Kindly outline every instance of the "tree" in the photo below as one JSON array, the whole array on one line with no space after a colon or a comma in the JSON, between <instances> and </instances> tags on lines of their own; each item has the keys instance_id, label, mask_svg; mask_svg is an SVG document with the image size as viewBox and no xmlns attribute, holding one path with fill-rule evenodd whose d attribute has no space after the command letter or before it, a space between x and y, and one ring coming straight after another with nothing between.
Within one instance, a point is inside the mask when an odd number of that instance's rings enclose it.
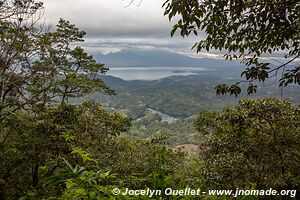
<instances>
[{"instance_id":1,"label":"tree","mask_svg":"<svg viewBox=\"0 0 300 200\"><path fill-rule=\"evenodd\" d=\"M67 21L61 19L58 24L56 32L48 32L42 33L31 24L28 28L23 22L0 21L1 30L0 33L0 62L1 66L0 75L0 127L4 127L8 120L12 120L15 112L22 110L33 110L42 109L59 103L64 104L70 98L81 97L94 92L103 92L107 94L114 94L113 90L107 87L97 75L104 74L108 69L102 64L98 63L80 47L71 48L74 42L82 42L85 32L81 31ZM0 131L0 146L5 142L10 132Z\"/></svg>"},{"instance_id":2,"label":"tree","mask_svg":"<svg viewBox=\"0 0 300 200\"><path fill-rule=\"evenodd\" d=\"M43 3L41 2L37 2L33 0L1 0L0 3L0 20L5 20L3 19L10 20L16 20L21 21L26 20L30 18L37 13L38 10L42 10L43 8Z\"/></svg>"},{"instance_id":3,"label":"tree","mask_svg":"<svg viewBox=\"0 0 300 200\"><path fill-rule=\"evenodd\" d=\"M42 4L31 1L1 1L0 8L1 12L0 25L0 98L0 120L2 121L4 117L3 112L6 107L10 104L15 104L15 109L17 110L22 107L22 103L17 103L15 98L12 96L19 96L20 91L25 84L34 74L29 66L30 60L35 54L34 36L39 31L33 26L39 19L33 19L36 12L40 9L42 9Z\"/></svg>"},{"instance_id":4,"label":"tree","mask_svg":"<svg viewBox=\"0 0 300 200\"><path fill-rule=\"evenodd\" d=\"M281 101L273 98L267 98L258 100L249 99L240 101L239 105L234 108L225 108L223 112L207 113L201 113L195 122L198 131L206 134L208 139L200 147L201 150L199 154L204 164L201 170L202 175L205 181L204 185L208 188L217 188L224 189L241 188L245 189L254 186L258 189L274 188L279 189L289 188L298 190L300 178L299 170L300 136L299 128L300 118L299 106L294 106L286 100Z\"/></svg>"},{"instance_id":5,"label":"tree","mask_svg":"<svg viewBox=\"0 0 300 200\"><path fill-rule=\"evenodd\" d=\"M107 94L115 94L111 89L109 89L99 77L99 75L104 74L109 70L102 64L98 63L93 57L84 51L81 47L77 46L71 49L71 45L76 42L84 42L83 38L86 32L81 31L68 21L61 19L60 20L57 26L57 31L43 34L38 37L37 44L38 48L37 53L37 59L33 63L32 68L38 71L41 71L42 74L32 79L37 87L31 87L29 91L33 93L35 98L38 97L45 100L45 96L53 99L58 97L63 105L69 98L81 97L94 92L103 92Z\"/></svg>"},{"instance_id":6,"label":"tree","mask_svg":"<svg viewBox=\"0 0 300 200\"><path fill-rule=\"evenodd\" d=\"M89 111L87 107L81 108L74 106L67 105L69 100L73 98L82 97L95 92L102 92L108 94L114 93L98 76L109 70L74 43L83 42L85 32L81 31L68 21L60 19L56 31L51 32L38 24L41 16L42 4L31 0L22 0L8 1L0 1L0 128L0 158L1 162L0 173L0 199L13 199L23 196L29 191L33 196L38 197L45 194L43 179L53 173L60 168L61 156L70 157L76 160L71 153L73 145L70 141L75 137L72 133L80 135L89 130L78 119ZM97 106L90 105L90 110L99 111L98 120L102 122L98 130L92 133L97 134L104 131L108 134L117 134L127 128L129 120L118 114L110 114ZM89 117L93 117L93 112L90 112Z\"/></svg>"},{"instance_id":7,"label":"tree","mask_svg":"<svg viewBox=\"0 0 300 200\"><path fill-rule=\"evenodd\" d=\"M279 86L284 87L293 83L300 84L300 66L296 63L300 55L300 36L299 32L300 28L300 2L296 0L252 0L248 1L232 0L168 0L164 3L165 13L171 19L179 17L171 32L172 37L178 29L181 36L200 35L204 32L207 37L194 45L198 53L204 49L209 51L214 49L229 52L224 55L226 59L241 59L246 64L246 68L241 75L243 79L230 86L225 84L216 86L216 90L217 94L223 94L228 93L237 95L241 93L240 84L244 82L248 83L247 90L248 94L255 93L257 88L257 82L263 82L268 79L281 75ZM270 63L261 62L259 57L277 52L284 54L285 62L280 64L279 66L271 67Z\"/></svg>"},{"instance_id":8,"label":"tree","mask_svg":"<svg viewBox=\"0 0 300 200\"><path fill-rule=\"evenodd\" d=\"M37 103L45 105L50 101L58 97L63 104L69 97L81 97L91 92L102 91L110 94L114 93L97 76L104 73L108 70L103 64L98 63L80 47L71 48L70 46L75 42L82 42L85 32L81 31L67 21L60 19L56 32L39 33L39 30L34 27L20 26L15 27L15 22L3 21L1 29L1 44L0 49L2 53L0 59L2 66L0 74L0 92L1 96L0 101L0 114L1 118L5 117L5 112L12 111L16 111Z\"/></svg>"},{"instance_id":9,"label":"tree","mask_svg":"<svg viewBox=\"0 0 300 200\"><path fill-rule=\"evenodd\" d=\"M36 54L35 38L39 34L39 30L35 26L42 16L43 6L42 2L37 2L33 0L28 0L24 1L18 0L1 0L0 3L0 74L0 122L4 119L7 112L7 110L5 115L3 110L13 104L14 105L11 111L15 111L20 109L27 104L30 100L22 102L18 101L18 97L23 96L24 98L24 86L29 83L28 79L31 79L36 71L32 70L30 66L33 58Z\"/></svg>"},{"instance_id":10,"label":"tree","mask_svg":"<svg viewBox=\"0 0 300 200\"><path fill-rule=\"evenodd\" d=\"M0 179L4 180L6 184L0 185L0 195L1 199L15 199L23 196L27 196L28 191L39 200L42 196L55 195L59 194L61 186L54 189L48 188L45 184L45 179L55 173L64 169L63 157L73 163L84 164L83 162L88 161L97 162L101 170L108 166L108 161L117 165L116 161L120 155L116 148L112 148L111 145L116 145L114 138L122 132L127 130L130 126L130 120L118 113L109 113L98 104L87 101L80 105L70 105L64 104L46 109L41 112L19 112L14 123L10 124L6 124L5 128L9 130L11 134L10 138L1 146L0 159L3 161L0 165ZM87 156L86 151L91 153L96 160L92 160ZM93 165L86 165L90 169L94 169ZM81 154L82 160L77 154ZM129 159L127 154L126 159Z\"/></svg>"}]
</instances>

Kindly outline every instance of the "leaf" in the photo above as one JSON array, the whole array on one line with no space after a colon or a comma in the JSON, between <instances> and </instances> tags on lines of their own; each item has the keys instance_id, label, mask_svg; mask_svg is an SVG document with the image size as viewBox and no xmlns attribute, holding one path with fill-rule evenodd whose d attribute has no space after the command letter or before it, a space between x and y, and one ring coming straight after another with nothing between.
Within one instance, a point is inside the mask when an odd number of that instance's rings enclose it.
<instances>
[{"instance_id":1,"label":"leaf","mask_svg":"<svg viewBox=\"0 0 300 200\"><path fill-rule=\"evenodd\" d=\"M175 33L178 28L178 25L175 25L172 30L171 33L171 37L173 37Z\"/></svg>"}]
</instances>

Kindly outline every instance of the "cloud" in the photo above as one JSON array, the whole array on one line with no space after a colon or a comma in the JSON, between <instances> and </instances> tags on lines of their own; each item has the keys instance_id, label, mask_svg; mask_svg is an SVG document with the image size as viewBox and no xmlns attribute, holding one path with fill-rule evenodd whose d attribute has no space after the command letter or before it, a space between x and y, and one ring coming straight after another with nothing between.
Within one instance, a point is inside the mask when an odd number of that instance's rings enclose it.
<instances>
[{"instance_id":1,"label":"cloud","mask_svg":"<svg viewBox=\"0 0 300 200\"><path fill-rule=\"evenodd\" d=\"M165 0L143 0L139 6L140 0L135 0L131 6L126 7L131 0L47 0L43 0L45 7L45 15L46 23L54 25L58 22L59 18L64 18L74 24L82 30L87 32L85 44L79 44L91 53L99 52L105 54L117 52L127 48L154 49L165 50L175 52L182 52L191 53L191 48L198 39L192 37L184 38L177 36L170 38L170 31L172 26L167 17L163 16L164 10L162 6Z\"/></svg>"},{"instance_id":2,"label":"cloud","mask_svg":"<svg viewBox=\"0 0 300 200\"><path fill-rule=\"evenodd\" d=\"M179 37L172 38L168 37L123 37L100 37L86 38L84 43L80 43L74 44L84 48L90 53L100 53L104 54L115 53L120 51L124 49L128 49L133 48L143 50L162 50L167 51L184 54L192 53L191 48L196 40L192 39L185 40Z\"/></svg>"},{"instance_id":3,"label":"cloud","mask_svg":"<svg viewBox=\"0 0 300 200\"><path fill-rule=\"evenodd\" d=\"M58 20L61 17L70 21L89 33L87 34L92 37L103 36L133 36L154 35L161 36L169 33L171 26L167 18L163 16L164 9L160 8L165 0L143 0L139 7L135 6L138 0L132 5L126 8L130 0L53 0L43 0L46 9L45 16L48 20L49 23L55 24Z\"/></svg>"},{"instance_id":4,"label":"cloud","mask_svg":"<svg viewBox=\"0 0 300 200\"><path fill-rule=\"evenodd\" d=\"M225 52L215 51L195 53L195 50L190 50L194 43L205 37L204 33L200 33L198 37L194 36L183 38L175 34L174 38L170 38L170 31L174 22L169 22L168 18L163 15L165 9L161 7L165 0L142 0L141 5L139 0L135 0L131 6L127 7L131 0L41 0L45 6L45 15L46 23L54 25L58 22L59 18L64 18L74 24L82 30L87 32L85 43L79 45L86 49L90 53L100 53L104 54L115 53L127 48L150 49L164 50L194 57L199 57L222 58ZM272 54L273 57L282 57L283 53ZM271 55L262 55L267 58Z\"/></svg>"},{"instance_id":5,"label":"cloud","mask_svg":"<svg viewBox=\"0 0 300 200\"><path fill-rule=\"evenodd\" d=\"M101 45L93 47L88 46L84 45L79 45L84 48L84 50L91 54L95 54L100 53L104 55L108 55L109 54L121 52L123 49L123 48L111 46L103 45Z\"/></svg>"}]
</instances>

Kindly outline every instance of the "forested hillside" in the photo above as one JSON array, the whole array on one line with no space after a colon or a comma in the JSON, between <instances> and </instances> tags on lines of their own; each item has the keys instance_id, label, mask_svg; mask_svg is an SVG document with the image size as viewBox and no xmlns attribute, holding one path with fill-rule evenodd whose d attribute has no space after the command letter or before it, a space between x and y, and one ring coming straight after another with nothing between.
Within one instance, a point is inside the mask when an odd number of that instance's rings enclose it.
<instances>
[{"instance_id":1,"label":"forested hillside","mask_svg":"<svg viewBox=\"0 0 300 200\"><path fill-rule=\"evenodd\" d=\"M114 89L117 95L108 96L106 95L95 95L91 96L93 99L98 100L105 104L107 107L119 110L126 109L129 116L134 119L141 117L148 107L170 115L177 118L186 118L197 114L202 111L219 111L226 106L237 104L239 99L249 97L256 98L270 96L287 99L294 103L298 103L300 99L299 95L297 92L299 86L293 86L282 89L282 90L275 85L273 79L263 84L259 85L260 89L256 94L249 96L245 93L237 98L233 96L217 96L214 89L215 85L221 82L225 82L229 83L235 80L229 78L230 76L225 74L219 75L214 75L216 72L206 72L198 75L182 76L172 76L158 80L149 81L135 80L126 81L110 76L101 76L101 79L109 86Z\"/></svg>"},{"instance_id":2,"label":"forested hillside","mask_svg":"<svg viewBox=\"0 0 300 200\"><path fill-rule=\"evenodd\" d=\"M246 66L241 79L230 77L237 72L226 72L225 67L188 76L172 76L156 80L123 80L106 74L109 70L99 55L94 57L83 47L86 33L67 20L61 18L55 27L48 28L43 24L44 4L33 0L1 0L0 5L0 200L71 200L172 199L298 199L300 186L300 157L299 52L299 27L300 5L298 1L225 1L205 1L167 0L164 5L165 13L171 19L176 16L179 21L174 26L171 36L178 30L182 36L198 35L198 31L203 30L208 37L195 45L199 52L204 48L208 51L214 48L229 50L228 59L241 58ZM259 58L262 54L275 52L286 51L285 62L277 66L262 62ZM157 59L157 63L165 64L158 57L171 57L175 54L159 52L152 59L150 54L146 60ZM199 60L181 57L187 65L198 65ZM204 59L207 64L216 60ZM127 7L136 2L132 0ZM125 63L121 57L119 63ZM74 0L72 4L80 3Z\"/></svg>"}]
</instances>

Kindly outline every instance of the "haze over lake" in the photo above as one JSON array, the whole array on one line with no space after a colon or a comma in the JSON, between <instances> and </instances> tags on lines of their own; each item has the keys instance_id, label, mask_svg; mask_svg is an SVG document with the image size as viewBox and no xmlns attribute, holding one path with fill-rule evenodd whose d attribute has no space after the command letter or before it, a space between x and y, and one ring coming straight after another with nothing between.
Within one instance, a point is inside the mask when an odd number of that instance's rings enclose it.
<instances>
[{"instance_id":1,"label":"haze over lake","mask_svg":"<svg viewBox=\"0 0 300 200\"><path fill-rule=\"evenodd\" d=\"M124 68L110 68L110 69L107 74L116 77L120 78L124 80L157 80L163 78L164 78L175 75L180 75L184 76L191 75L196 75L202 73L202 72L213 71L213 69L202 68L198 67L146 67L128 67Z\"/></svg>"}]
</instances>

